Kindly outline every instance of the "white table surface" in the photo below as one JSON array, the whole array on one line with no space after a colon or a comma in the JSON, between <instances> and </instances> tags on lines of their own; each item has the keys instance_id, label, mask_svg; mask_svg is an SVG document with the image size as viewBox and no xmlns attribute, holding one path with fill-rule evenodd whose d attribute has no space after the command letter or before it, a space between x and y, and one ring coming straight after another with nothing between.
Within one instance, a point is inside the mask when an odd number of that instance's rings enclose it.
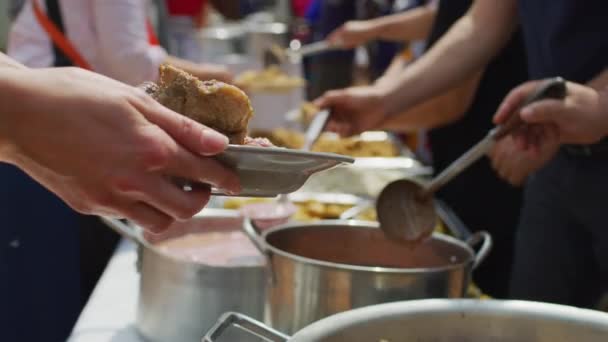
<instances>
[{"instance_id":1,"label":"white table surface","mask_svg":"<svg viewBox=\"0 0 608 342\"><path fill-rule=\"evenodd\" d=\"M136 270L136 245L124 238L118 246L89 300L81 314L67 342L144 342L138 336L134 326L138 294L139 276Z\"/></svg>"}]
</instances>

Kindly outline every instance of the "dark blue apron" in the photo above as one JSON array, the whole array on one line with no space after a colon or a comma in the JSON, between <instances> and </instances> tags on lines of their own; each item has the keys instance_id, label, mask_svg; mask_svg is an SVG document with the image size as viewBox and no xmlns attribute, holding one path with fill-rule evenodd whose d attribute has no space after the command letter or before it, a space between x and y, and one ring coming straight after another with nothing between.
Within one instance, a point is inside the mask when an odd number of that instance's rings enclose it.
<instances>
[{"instance_id":1,"label":"dark blue apron","mask_svg":"<svg viewBox=\"0 0 608 342\"><path fill-rule=\"evenodd\" d=\"M78 317L82 307L104 267L117 240L115 235L95 218L78 214L63 203L60 199L15 167L0 162L0 341L65 341ZM63 31L60 9L57 0L46 0L47 16ZM53 44L54 66L72 66L71 61Z\"/></svg>"}]
</instances>

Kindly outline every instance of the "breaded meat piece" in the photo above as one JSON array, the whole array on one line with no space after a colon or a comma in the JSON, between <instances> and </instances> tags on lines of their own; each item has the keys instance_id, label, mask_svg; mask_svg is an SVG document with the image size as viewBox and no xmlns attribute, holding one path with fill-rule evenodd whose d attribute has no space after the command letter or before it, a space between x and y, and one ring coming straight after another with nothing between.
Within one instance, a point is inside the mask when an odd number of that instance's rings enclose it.
<instances>
[{"instance_id":1,"label":"breaded meat piece","mask_svg":"<svg viewBox=\"0 0 608 342\"><path fill-rule=\"evenodd\" d=\"M164 64L160 68L160 80L158 89L149 88L145 89L159 102L174 111L189 117L226 135L229 139L231 144L243 144L247 133L247 127L253 113L250 101L246 94L237 87L215 80L201 81L195 77L173 66Z\"/></svg>"}]
</instances>

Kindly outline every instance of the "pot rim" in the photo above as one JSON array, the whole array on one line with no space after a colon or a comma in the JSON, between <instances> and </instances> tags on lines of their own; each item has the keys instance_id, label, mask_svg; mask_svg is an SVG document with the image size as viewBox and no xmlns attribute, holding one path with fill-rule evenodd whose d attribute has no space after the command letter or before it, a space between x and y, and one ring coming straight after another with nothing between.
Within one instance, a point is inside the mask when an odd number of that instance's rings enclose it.
<instances>
[{"instance_id":1,"label":"pot rim","mask_svg":"<svg viewBox=\"0 0 608 342\"><path fill-rule=\"evenodd\" d=\"M597 326L608 326L608 313L555 304L528 301L508 300L445 299L422 299L388 303L369 306L350 310L327 317L311 324L296 332L290 341L293 339L312 338L323 336L329 331L333 331L365 321L383 319L389 317L430 313L475 313L492 315L501 314L532 316L538 316L559 321L564 321ZM608 331L608 327L603 328Z\"/></svg>"},{"instance_id":2,"label":"pot rim","mask_svg":"<svg viewBox=\"0 0 608 342\"><path fill-rule=\"evenodd\" d=\"M352 220L347 221L339 220L324 220L317 222L305 224L303 223L290 223L264 231L261 236L261 239L265 249L272 254L276 254L281 256L301 263L347 271L367 272L378 273L408 274L437 273L455 270L465 268L473 265L476 254L472 248L464 242L444 234L437 233L433 233L431 238L443 241L465 250L468 254L468 258L464 261L459 263L449 264L438 267L414 268L380 267L343 264L304 257L299 255L287 252L274 246L267 242L268 235L284 230L301 228L309 226L343 226L362 229L379 229L379 224L375 222Z\"/></svg>"}]
</instances>

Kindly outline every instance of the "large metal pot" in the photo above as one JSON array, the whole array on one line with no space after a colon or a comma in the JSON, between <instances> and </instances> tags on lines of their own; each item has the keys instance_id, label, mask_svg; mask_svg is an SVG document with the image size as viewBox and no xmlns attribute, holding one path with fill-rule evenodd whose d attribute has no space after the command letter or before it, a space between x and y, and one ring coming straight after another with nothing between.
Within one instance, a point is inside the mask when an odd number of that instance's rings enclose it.
<instances>
[{"instance_id":1,"label":"large metal pot","mask_svg":"<svg viewBox=\"0 0 608 342\"><path fill-rule=\"evenodd\" d=\"M203 340L205 342L215 342L230 325L237 324L243 329L263 337L266 341L277 342L375 342L383 341L392 342L585 342L598 342L608 340L608 314L559 305L519 301L492 301L429 299L385 304L361 308L329 317L304 328L291 337L268 327L245 316L233 313L225 314Z\"/></svg>"},{"instance_id":2,"label":"large metal pot","mask_svg":"<svg viewBox=\"0 0 608 342\"><path fill-rule=\"evenodd\" d=\"M119 232L137 241L139 245L138 269L141 274L136 327L141 336L152 342L185 342L200 341L201 336L214 324L218 316L227 311L238 311L259 319L263 318L265 298L265 288L267 277L263 263L249 266L221 267L207 265L178 259L164 253L148 240L141 237L136 228L115 219L104 219L106 223ZM242 217L224 210L206 210L173 230L169 238L179 234L184 234L217 228L228 228L241 229ZM235 331L227 337L229 341L252 341L241 332ZM162 238L156 237L155 244Z\"/></svg>"},{"instance_id":3,"label":"large metal pot","mask_svg":"<svg viewBox=\"0 0 608 342\"><path fill-rule=\"evenodd\" d=\"M244 226L252 240L267 257L271 278L267 295L268 303L266 321L274 328L289 333L297 331L313 322L339 312L374 304L421 298L462 298L469 284L472 270L481 263L491 248L491 238L487 232L477 232L465 243L444 235L436 234L413 249L387 239L375 223L349 221L326 221L310 225L292 224L268 230L261 235L250 222L246 221ZM472 245L482 243L480 251L475 255Z\"/></svg>"}]
</instances>

